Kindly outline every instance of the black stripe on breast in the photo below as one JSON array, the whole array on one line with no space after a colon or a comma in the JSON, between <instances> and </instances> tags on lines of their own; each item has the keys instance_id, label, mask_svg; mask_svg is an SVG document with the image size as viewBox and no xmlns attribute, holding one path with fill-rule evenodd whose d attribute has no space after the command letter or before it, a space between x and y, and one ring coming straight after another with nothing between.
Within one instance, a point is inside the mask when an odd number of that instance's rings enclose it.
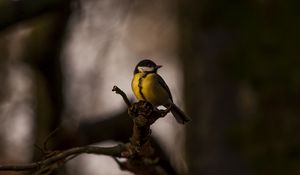
<instances>
[{"instance_id":1,"label":"black stripe on breast","mask_svg":"<svg viewBox=\"0 0 300 175\"><path fill-rule=\"evenodd\" d=\"M139 88L139 92L142 97L145 101L147 101L142 91L143 87L142 86L142 82L144 78L147 78L145 77L149 74L147 73L146 73L140 77L139 80L138 86Z\"/></svg>"}]
</instances>

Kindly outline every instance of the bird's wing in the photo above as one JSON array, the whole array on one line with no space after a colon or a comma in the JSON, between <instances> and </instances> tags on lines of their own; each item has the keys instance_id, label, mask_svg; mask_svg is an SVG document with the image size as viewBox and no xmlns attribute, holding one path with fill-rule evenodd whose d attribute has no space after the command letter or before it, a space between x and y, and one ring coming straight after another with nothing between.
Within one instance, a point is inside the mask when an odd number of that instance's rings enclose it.
<instances>
[{"instance_id":1,"label":"bird's wing","mask_svg":"<svg viewBox=\"0 0 300 175\"><path fill-rule=\"evenodd\" d=\"M172 96L169 88L161 76L157 74L158 76L157 77L158 81L162 87L166 90L172 102L173 102Z\"/></svg>"}]
</instances>

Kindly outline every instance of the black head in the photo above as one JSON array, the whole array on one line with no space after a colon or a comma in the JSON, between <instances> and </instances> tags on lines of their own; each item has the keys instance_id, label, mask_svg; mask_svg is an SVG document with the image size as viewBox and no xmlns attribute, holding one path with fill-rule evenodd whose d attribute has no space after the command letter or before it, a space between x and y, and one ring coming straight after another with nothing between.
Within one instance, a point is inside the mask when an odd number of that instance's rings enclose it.
<instances>
[{"instance_id":1,"label":"black head","mask_svg":"<svg viewBox=\"0 0 300 175\"><path fill-rule=\"evenodd\" d=\"M163 66L159 65L156 65L152 60L146 59L141 61L140 61L135 68L134 73L135 74L141 72L152 73L156 73L159 68Z\"/></svg>"}]
</instances>

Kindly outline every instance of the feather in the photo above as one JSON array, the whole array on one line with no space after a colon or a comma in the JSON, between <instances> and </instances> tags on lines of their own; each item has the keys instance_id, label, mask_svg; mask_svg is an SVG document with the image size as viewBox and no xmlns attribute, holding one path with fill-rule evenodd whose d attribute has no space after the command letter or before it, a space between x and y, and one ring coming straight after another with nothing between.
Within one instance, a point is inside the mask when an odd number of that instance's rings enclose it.
<instances>
[{"instance_id":1,"label":"feather","mask_svg":"<svg viewBox=\"0 0 300 175\"><path fill-rule=\"evenodd\" d=\"M178 123L184 124L189 121L192 120L187 116L186 116L182 110L173 103L171 108L171 112L175 118Z\"/></svg>"}]
</instances>

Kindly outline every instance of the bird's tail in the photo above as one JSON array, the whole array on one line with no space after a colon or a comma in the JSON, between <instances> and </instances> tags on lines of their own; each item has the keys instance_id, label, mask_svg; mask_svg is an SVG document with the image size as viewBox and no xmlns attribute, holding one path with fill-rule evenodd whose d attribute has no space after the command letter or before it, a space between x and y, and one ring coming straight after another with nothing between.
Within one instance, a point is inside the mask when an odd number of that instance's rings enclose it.
<instances>
[{"instance_id":1,"label":"bird's tail","mask_svg":"<svg viewBox=\"0 0 300 175\"><path fill-rule=\"evenodd\" d=\"M187 122L191 120L188 116L186 116L182 110L174 104L172 104L171 111L171 112L175 118L177 122L181 124L185 124Z\"/></svg>"}]
</instances>

